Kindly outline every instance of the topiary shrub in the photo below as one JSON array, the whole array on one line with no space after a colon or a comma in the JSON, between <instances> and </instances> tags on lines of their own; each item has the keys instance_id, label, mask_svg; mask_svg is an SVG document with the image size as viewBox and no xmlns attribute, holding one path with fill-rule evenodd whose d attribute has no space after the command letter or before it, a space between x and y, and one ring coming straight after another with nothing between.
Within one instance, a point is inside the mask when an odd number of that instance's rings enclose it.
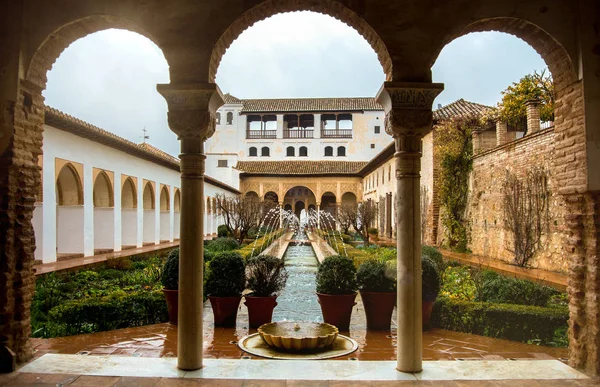
<instances>
[{"instance_id":1,"label":"topiary shrub","mask_svg":"<svg viewBox=\"0 0 600 387\"><path fill-rule=\"evenodd\" d=\"M561 293L554 288L538 284L528 280L489 274L483 281L482 288L479 301L497 303L505 303L536 306L547 306L552 297Z\"/></svg>"},{"instance_id":2,"label":"topiary shrub","mask_svg":"<svg viewBox=\"0 0 600 387\"><path fill-rule=\"evenodd\" d=\"M268 297L273 296L284 289L288 277L288 273L285 268L284 261L276 257L267 255L261 255L249 259L246 263L246 288L252 291L251 296L262 297Z\"/></svg>"},{"instance_id":3,"label":"topiary shrub","mask_svg":"<svg viewBox=\"0 0 600 387\"><path fill-rule=\"evenodd\" d=\"M170 252L162 270L161 282L164 288L168 290L178 290L179 266L179 247Z\"/></svg>"},{"instance_id":4,"label":"topiary shrub","mask_svg":"<svg viewBox=\"0 0 600 387\"><path fill-rule=\"evenodd\" d=\"M366 261L360 265L356 275L358 288L362 291L369 292L396 292L396 269L392 270L385 262L371 259Z\"/></svg>"},{"instance_id":5,"label":"topiary shrub","mask_svg":"<svg viewBox=\"0 0 600 387\"><path fill-rule=\"evenodd\" d=\"M318 268L316 278L316 292L326 294L351 294L357 292L356 269L352 260L343 256L336 255L325 258Z\"/></svg>"},{"instance_id":6,"label":"topiary shrub","mask_svg":"<svg viewBox=\"0 0 600 387\"><path fill-rule=\"evenodd\" d=\"M428 257L422 257L422 297L423 301L435 301L440 291L440 277L436 263L432 259Z\"/></svg>"},{"instance_id":7,"label":"topiary shrub","mask_svg":"<svg viewBox=\"0 0 600 387\"><path fill-rule=\"evenodd\" d=\"M236 250L240 247L238 242L236 239L229 237L224 237L222 238L218 238L212 241L206 245L206 249L207 249L213 252L219 252Z\"/></svg>"},{"instance_id":8,"label":"topiary shrub","mask_svg":"<svg viewBox=\"0 0 600 387\"><path fill-rule=\"evenodd\" d=\"M368 234L374 235L378 235L378 229L374 227L370 227L369 229L368 227Z\"/></svg>"},{"instance_id":9,"label":"topiary shrub","mask_svg":"<svg viewBox=\"0 0 600 387\"><path fill-rule=\"evenodd\" d=\"M218 238L223 238L231 236L231 233L227 226L228 225L219 225L217 229L217 234Z\"/></svg>"},{"instance_id":10,"label":"topiary shrub","mask_svg":"<svg viewBox=\"0 0 600 387\"><path fill-rule=\"evenodd\" d=\"M442 272L445 270L446 266L441 253L438 249L432 246L424 245L422 245L422 248L421 253L422 257L427 257L433 260L436 264L439 271Z\"/></svg>"},{"instance_id":11,"label":"topiary shrub","mask_svg":"<svg viewBox=\"0 0 600 387\"><path fill-rule=\"evenodd\" d=\"M245 288L245 271L243 258L239 253L233 252L223 252L215 255L213 259L206 265L206 271L205 294L212 296L222 297L239 296Z\"/></svg>"}]
</instances>

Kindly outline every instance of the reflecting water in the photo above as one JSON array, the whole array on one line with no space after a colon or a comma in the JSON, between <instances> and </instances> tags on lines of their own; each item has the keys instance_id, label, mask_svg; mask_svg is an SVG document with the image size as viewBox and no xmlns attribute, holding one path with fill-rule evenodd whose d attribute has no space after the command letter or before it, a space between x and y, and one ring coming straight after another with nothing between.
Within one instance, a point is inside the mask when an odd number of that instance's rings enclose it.
<instances>
[{"instance_id":1,"label":"reflecting water","mask_svg":"<svg viewBox=\"0 0 600 387\"><path fill-rule=\"evenodd\" d=\"M286 287L277 299L278 305L274 310L273 321L302 321L323 322L320 306L317 301L317 297L315 293L316 287L316 283L315 279L317 268L317 258L310 244L297 244L291 243L285 253L284 260L289 276ZM302 232L298 232L293 239L302 240L307 239L307 236Z\"/></svg>"}]
</instances>

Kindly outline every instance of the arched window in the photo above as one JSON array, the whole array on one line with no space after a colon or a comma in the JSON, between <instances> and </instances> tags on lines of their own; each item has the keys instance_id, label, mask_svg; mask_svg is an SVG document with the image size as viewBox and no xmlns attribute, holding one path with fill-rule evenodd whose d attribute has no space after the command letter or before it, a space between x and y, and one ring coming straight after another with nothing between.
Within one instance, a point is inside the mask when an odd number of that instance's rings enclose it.
<instances>
[{"instance_id":1,"label":"arched window","mask_svg":"<svg viewBox=\"0 0 600 387\"><path fill-rule=\"evenodd\" d=\"M56 189L57 193L57 201L59 206L72 205L83 205L82 185L78 174L75 168L71 164L67 164L62 167L57 179L57 185Z\"/></svg>"},{"instance_id":2,"label":"arched window","mask_svg":"<svg viewBox=\"0 0 600 387\"><path fill-rule=\"evenodd\" d=\"M137 195L135 185L129 176L125 181L122 188L121 201L121 208L130 209L137 208Z\"/></svg>"},{"instance_id":3,"label":"arched window","mask_svg":"<svg viewBox=\"0 0 600 387\"><path fill-rule=\"evenodd\" d=\"M295 156L295 148L291 146L290 146L286 148L286 156L291 156L291 157Z\"/></svg>"},{"instance_id":4,"label":"arched window","mask_svg":"<svg viewBox=\"0 0 600 387\"><path fill-rule=\"evenodd\" d=\"M249 150L249 156L257 156L257 148L255 147L250 147Z\"/></svg>"},{"instance_id":5,"label":"arched window","mask_svg":"<svg viewBox=\"0 0 600 387\"><path fill-rule=\"evenodd\" d=\"M227 112L226 119L227 117L227 125L232 125L233 123L233 113L231 112Z\"/></svg>"},{"instance_id":6,"label":"arched window","mask_svg":"<svg viewBox=\"0 0 600 387\"><path fill-rule=\"evenodd\" d=\"M307 147L303 146L299 148L299 156L303 157L307 157L308 155L308 151Z\"/></svg>"},{"instance_id":7,"label":"arched window","mask_svg":"<svg viewBox=\"0 0 600 387\"><path fill-rule=\"evenodd\" d=\"M262 147L261 150L261 156L264 157L269 157L270 155L270 148L268 147Z\"/></svg>"},{"instance_id":8,"label":"arched window","mask_svg":"<svg viewBox=\"0 0 600 387\"><path fill-rule=\"evenodd\" d=\"M181 204L181 199L180 190L178 189L175 190L174 201L174 212L178 213L180 212Z\"/></svg>"},{"instance_id":9,"label":"arched window","mask_svg":"<svg viewBox=\"0 0 600 387\"><path fill-rule=\"evenodd\" d=\"M147 182L144 188L143 195L143 208L146 210L155 209L154 193L152 185L150 182Z\"/></svg>"},{"instance_id":10,"label":"arched window","mask_svg":"<svg viewBox=\"0 0 600 387\"><path fill-rule=\"evenodd\" d=\"M343 146L339 146L337 149L337 155L338 157L342 156L346 156L346 148Z\"/></svg>"},{"instance_id":11,"label":"arched window","mask_svg":"<svg viewBox=\"0 0 600 387\"><path fill-rule=\"evenodd\" d=\"M324 150L324 156L333 156L333 147L329 146L326 146Z\"/></svg>"},{"instance_id":12,"label":"arched window","mask_svg":"<svg viewBox=\"0 0 600 387\"><path fill-rule=\"evenodd\" d=\"M165 186L161 189L160 200L160 210L162 211L166 211L170 210L170 200L168 188Z\"/></svg>"},{"instance_id":13,"label":"arched window","mask_svg":"<svg viewBox=\"0 0 600 387\"><path fill-rule=\"evenodd\" d=\"M94 184L93 197L94 207L113 207L113 196L111 183L109 178L106 173L103 171L98 174L98 175Z\"/></svg>"},{"instance_id":14,"label":"arched window","mask_svg":"<svg viewBox=\"0 0 600 387\"><path fill-rule=\"evenodd\" d=\"M221 116L220 112L217 112L216 115L216 124L219 125L221 124Z\"/></svg>"}]
</instances>

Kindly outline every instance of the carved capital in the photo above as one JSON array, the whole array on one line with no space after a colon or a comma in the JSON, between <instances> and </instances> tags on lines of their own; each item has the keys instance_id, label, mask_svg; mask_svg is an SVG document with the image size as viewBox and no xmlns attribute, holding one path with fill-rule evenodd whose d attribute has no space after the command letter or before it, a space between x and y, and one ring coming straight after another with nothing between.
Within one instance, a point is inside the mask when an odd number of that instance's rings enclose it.
<instances>
[{"instance_id":1,"label":"carved capital","mask_svg":"<svg viewBox=\"0 0 600 387\"><path fill-rule=\"evenodd\" d=\"M167 102L169 110L168 115L168 122L171 130L177 134L180 139L187 138L197 138L203 141L211 137L214 133L216 126L216 112L219 107L223 105L222 93L216 84L212 83L207 83L203 84L161 84L157 85L158 92L164 97Z\"/></svg>"},{"instance_id":2,"label":"carved capital","mask_svg":"<svg viewBox=\"0 0 600 387\"><path fill-rule=\"evenodd\" d=\"M196 154L180 154L180 162L181 177L185 179L199 179L203 178L205 170L205 165L206 155L198 153Z\"/></svg>"},{"instance_id":3,"label":"carved capital","mask_svg":"<svg viewBox=\"0 0 600 387\"><path fill-rule=\"evenodd\" d=\"M420 135L399 135L395 137L395 145L396 151L395 155L396 161L396 179L407 178L411 178L420 177L422 149L422 141Z\"/></svg>"},{"instance_id":4,"label":"carved capital","mask_svg":"<svg viewBox=\"0 0 600 387\"><path fill-rule=\"evenodd\" d=\"M379 91L376 100L383 106L386 113L385 124L385 128L386 132L394 137L401 135L416 135L422 137L431 130L433 118L432 109L432 105L435 98L443 89L443 84L433 83L385 82Z\"/></svg>"}]
</instances>

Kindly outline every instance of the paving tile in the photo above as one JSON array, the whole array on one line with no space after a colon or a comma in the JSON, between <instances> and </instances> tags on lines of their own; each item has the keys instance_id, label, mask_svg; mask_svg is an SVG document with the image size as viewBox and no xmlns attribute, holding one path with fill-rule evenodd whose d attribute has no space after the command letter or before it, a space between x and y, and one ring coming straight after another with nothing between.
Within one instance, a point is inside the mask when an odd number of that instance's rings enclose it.
<instances>
[{"instance_id":1,"label":"paving tile","mask_svg":"<svg viewBox=\"0 0 600 387\"><path fill-rule=\"evenodd\" d=\"M80 376L72 383L69 385L74 386L105 387L112 386L120 380L120 377L100 376Z\"/></svg>"},{"instance_id":2,"label":"paving tile","mask_svg":"<svg viewBox=\"0 0 600 387\"><path fill-rule=\"evenodd\" d=\"M286 387L286 381L284 380L244 380L242 386L243 387Z\"/></svg>"},{"instance_id":3,"label":"paving tile","mask_svg":"<svg viewBox=\"0 0 600 387\"><path fill-rule=\"evenodd\" d=\"M286 385L286 387L329 387L330 385L328 381L310 380L287 380Z\"/></svg>"},{"instance_id":4,"label":"paving tile","mask_svg":"<svg viewBox=\"0 0 600 387\"><path fill-rule=\"evenodd\" d=\"M155 378L133 377L122 377L113 387L154 387L160 382L161 378Z\"/></svg>"},{"instance_id":5,"label":"paving tile","mask_svg":"<svg viewBox=\"0 0 600 387\"><path fill-rule=\"evenodd\" d=\"M203 385L201 380L197 379L192 379L170 378L162 378L156 386L157 387L184 387L199 386Z\"/></svg>"}]
</instances>

